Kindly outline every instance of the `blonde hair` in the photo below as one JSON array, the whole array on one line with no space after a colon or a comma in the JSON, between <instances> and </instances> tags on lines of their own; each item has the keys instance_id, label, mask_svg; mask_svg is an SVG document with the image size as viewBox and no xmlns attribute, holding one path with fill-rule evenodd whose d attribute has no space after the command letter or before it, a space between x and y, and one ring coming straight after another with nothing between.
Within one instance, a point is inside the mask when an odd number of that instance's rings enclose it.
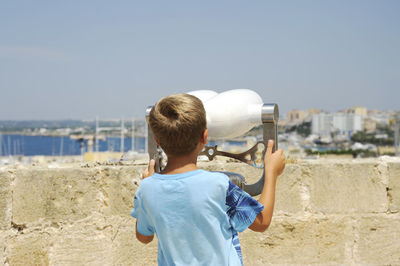
<instances>
[{"instance_id":1,"label":"blonde hair","mask_svg":"<svg viewBox=\"0 0 400 266\"><path fill-rule=\"evenodd\" d=\"M155 137L158 141L161 147L167 155L183 155L191 153L195 149L203 135L206 128L206 115L204 107L200 99L194 96L187 94L175 94L163 98L158 101L155 106L151 109L149 117L149 124Z\"/></svg>"}]
</instances>

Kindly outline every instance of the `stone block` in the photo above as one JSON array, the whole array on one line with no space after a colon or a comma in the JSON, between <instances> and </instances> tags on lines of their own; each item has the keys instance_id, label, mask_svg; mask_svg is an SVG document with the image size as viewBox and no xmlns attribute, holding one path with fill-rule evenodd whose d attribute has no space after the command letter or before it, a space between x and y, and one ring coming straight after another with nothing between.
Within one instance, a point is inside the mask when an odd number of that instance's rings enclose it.
<instances>
[{"instance_id":1,"label":"stone block","mask_svg":"<svg viewBox=\"0 0 400 266\"><path fill-rule=\"evenodd\" d=\"M96 220L91 219L71 225L64 226L56 236L54 237L53 244L49 251L49 259L50 265L113 265L112 250L111 230L109 225L104 224L104 218L99 216Z\"/></svg>"},{"instance_id":2,"label":"stone block","mask_svg":"<svg viewBox=\"0 0 400 266\"><path fill-rule=\"evenodd\" d=\"M8 265L50 265L49 260L49 235L45 233L36 231L32 231L25 234L21 234L15 235L11 237L7 240L7 245L5 257L6 257L5 261L8 262Z\"/></svg>"},{"instance_id":3,"label":"stone block","mask_svg":"<svg viewBox=\"0 0 400 266\"><path fill-rule=\"evenodd\" d=\"M275 207L274 211L274 215L283 213L292 214L304 212L305 205L303 197L303 187L301 179L301 170L299 166L292 164L287 164L285 169L281 176L278 177L276 187ZM308 195L305 197L308 198Z\"/></svg>"},{"instance_id":4,"label":"stone block","mask_svg":"<svg viewBox=\"0 0 400 266\"><path fill-rule=\"evenodd\" d=\"M400 210L400 163L388 163L388 177L389 185L388 183L389 189L388 194L390 202L390 204L389 208L391 212L399 212Z\"/></svg>"},{"instance_id":5,"label":"stone block","mask_svg":"<svg viewBox=\"0 0 400 266\"><path fill-rule=\"evenodd\" d=\"M0 171L0 230L9 228L11 224L11 208L12 190L10 186L11 180L11 174L6 171Z\"/></svg>"},{"instance_id":6,"label":"stone block","mask_svg":"<svg viewBox=\"0 0 400 266\"><path fill-rule=\"evenodd\" d=\"M400 214L394 214L390 215L377 215L369 217L362 217L360 220L359 233L358 248L357 252L360 260L355 262L361 265L400 265Z\"/></svg>"},{"instance_id":7,"label":"stone block","mask_svg":"<svg viewBox=\"0 0 400 266\"><path fill-rule=\"evenodd\" d=\"M3 264L4 266L5 262L5 256L4 252L5 250L7 245L6 240L6 232L0 230L0 265Z\"/></svg>"},{"instance_id":8,"label":"stone block","mask_svg":"<svg viewBox=\"0 0 400 266\"><path fill-rule=\"evenodd\" d=\"M135 229L136 219L127 217L120 218L116 216L111 223L113 226L112 240L113 250L113 265L157 265L157 238L155 237L153 241L148 244L144 244L140 242L136 239L135 233Z\"/></svg>"},{"instance_id":9,"label":"stone block","mask_svg":"<svg viewBox=\"0 0 400 266\"><path fill-rule=\"evenodd\" d=\"M95 171L91 169L81 169L41 169L21 170L17 171L14 184L13 199L13 222L17 224L21 224L37 222L41 219L56 221L78 220L86 217L97 211L100 211L100 206L103 204L98 186L98 178Z\"/></svg>"},{"instance_id":10,"label":"stone block","mask_svg":"<svg viewBox=\"0 0 400 266\"><path fill-rule=\"evenodd\" d=\"M108 167L101 170L102 179L101 190L103 194L104 198L104 214L107 215L130 216L130 213L133 207L133 200L135 193L140 181L141 174L136 167Z\"/></svg>"},{"instance_id":11,"label":"stone block","mask_svg":"<svg viewBox=\"0 0 400 266\"><path fill-rule=\"evenodd\" d=\"M269 229L263 233L259 233L247 230L239 235L245 265L292 265L319 264L323 265L332 264L346 264L346 242L349 237L350 227L347 219L338 217L313 217L301 219L286 217L274 217Z\"/></svg>"},{"instance_id":12,"label":"stone block","mask_svg":"<svg viewBox=\"0 0 400 266\"><path fill-rule=\"evenodd\" d=\"M314 212L331 213L385 213L388 209L388 201L385 182L380 175L376 164L368 162L331 162L319 162L302 164L302 179L309 191L310 199L310 210Z\"/></svg>"}]
</instances>

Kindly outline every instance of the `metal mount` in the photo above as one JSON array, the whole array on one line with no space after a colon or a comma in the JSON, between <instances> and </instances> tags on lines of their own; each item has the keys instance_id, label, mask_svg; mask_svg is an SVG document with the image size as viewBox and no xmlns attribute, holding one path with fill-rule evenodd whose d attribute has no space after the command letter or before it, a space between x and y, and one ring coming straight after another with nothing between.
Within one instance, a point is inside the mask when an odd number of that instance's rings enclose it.
<instances>
[{"instance_id":1,"label":"metal mount","mask_svg":"<svg viewBox=\"0 0 400 266\"><path fill-rule=\"evenodd\" d=\"M273 104L265 104L262 106L261 119L263 126L263 141L259 141L251 148L245 152L236 154L218 150L217 146L206 146L202 152L199 155L207 156L210 161L214 159L215 156L223 156L235 159L243 162L257 168L264 168L263 159L268 141L270 139L274 140L273 152L278 148L278 141L277 128L279 117L279 109L277 104L271 103ZM156 172L160 172L165 166L165 161L166 159L161 148L157 144L154 139L154 136L149 125L149 116L152 106L149 106L146 110L146 119L148 126L148 132L147 147L150 158L156 160L155 169ZM228 172L222 172L228 176L232 182L248 193L253 196L261 194L264 183L264 170L261 177L255 184L247 184L244 177L238 173Z\"/></svg>"}]
</instances>

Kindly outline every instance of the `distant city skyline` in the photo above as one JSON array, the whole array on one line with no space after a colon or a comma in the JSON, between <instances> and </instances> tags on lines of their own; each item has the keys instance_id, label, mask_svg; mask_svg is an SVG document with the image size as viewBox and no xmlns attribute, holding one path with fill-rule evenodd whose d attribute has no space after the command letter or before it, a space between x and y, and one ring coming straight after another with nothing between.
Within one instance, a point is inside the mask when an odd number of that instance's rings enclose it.
<instances>
[{"instance_id":1,"label":"distant city skyline","mask_svg":"<svg viewBox=\"0 0 400 266\"><path fill-rule=\"evenodd\" d=\"M118 116L113 117L105 116L107 117L96 116L92 117L84 118L51 118L45 119L47 118L31 119L0 119L0 121L16 121L20 122L25 121L67 121L69 120L73 121L92 122L96 122L96 117L99 121L110 122L119 122L123 120L130 123L133 119L136 121L144 121L146 118L144 114L141 116L122 116L118 117ZM345 108L338 110L334 110L330 111L325 109L313 108L307 108L301 109L297 108L293 109L290 109L285 112L280 111L280 120L290 119L289 115L292 112L300 111L309 114L308 111L316 111L324 113L329 113L333 114L335 113L339 113L350 110L354 107L365 107L363 106L353 106L351 107ZM384 113L388 115L392 113L396 113L400 114L400 110L388 109L387 110L372 108L368 109L367 107L367 111L376 111Z\"/></svg>"},{"instance_id":2,"label":"distant city skyline","mask_svg":"<svg viewBox=\"0 0 400 266\"><path fill-rule=\"evenodd\" d=\"M257 91L265 102L278 102L282 115L293 109L305 110L315 108L332 112L356 106L364 106L369 109L388 110L400 110L400 1L392 0L377 1L367 0L333 1L204 1L198 2L178 1L158 2L120 1L111 3L106 1L70 1L64 2L23 0L19 1L1 1L0 6L0 120L95 119L96 115L102 119L144 117L146 106L153 104L161 97L169 94L207 88L219 92L233 89L245 88Z\"/></svg>"}]
</instances>

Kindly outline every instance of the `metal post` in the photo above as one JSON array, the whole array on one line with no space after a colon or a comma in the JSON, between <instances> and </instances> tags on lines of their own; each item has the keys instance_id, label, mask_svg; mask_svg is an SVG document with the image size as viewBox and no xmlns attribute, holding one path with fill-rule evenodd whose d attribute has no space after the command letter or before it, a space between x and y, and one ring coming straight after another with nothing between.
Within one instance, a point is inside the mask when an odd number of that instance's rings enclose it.
<instances>
[{"instance_id":1,"label":"metal post","mask_svg":"<svg viewBox=\"0 0 400 266\"><path fill-rule=\"evenodd\" d=\"M152 134L151 130L149 126L148 116L149 114L146 109L146 123L144 127L145 144L145 153L148 153L149 151L149 145L150 147L149 140L149 134Z\"/></svg>"},{"instance_id":2,"label":"metal post","mask_svg":"<svg viewBox=\"0 0 400 266\"><path fill-rule=\"evenodd\" d=\"M273 151L275 151L278 147L278 136L277 131L279 116L279 109L277 104L263 104L261 118L263 125L263 136L264 144L267 145L270 139L274 140L274 144ZM249 185L244 185L244 190L248 193L253 196L261 194L264 184L265 177L263 172L262 176L256 183ZM264 168L266 167L264 164ZM265 149L266 151L266 146Z\"/></svg>"},{"instance_id":3,"label":"metal post","mask_svg":"<svg viewBox=\"0 0 400 266\"><path fill-rule=\"evenodd\" d=\"M120 152L123 153L124 151L124 121L125 120L121 119L121 137Z\"/></svg>"},{"instance_id":4,"label":"metal post","mask_svg":"<svg viewBox=\"0 0 400 266\"><path fill-rule=\"evenodd\" d=\"M8 151L7 155L9 156L13 156L12 155L11 152L12 154L11 147L11 143L10 134L8 137Z\"/></svg>"},{"instance_id":5,"label":"metal post","mask_svg":"<svg viewBox=\"0 0 400 266\"><path fill-rule=\"evenodd\" d=\"M146 151L149 155L149 159L154 159L155 161L155 172L160 172L161 170L161 166L162 158L160 152L160 148L155 141L154 136L149 124L149 115L152 108L152 106L149 106L146 110L146 118L147 126L145 126L145 130L147 131L145 135L147 139L146 144Z\"/></svg>"},{"instance_id":6,"label":"metal post","mask_svg":"<svg viewBox=\"0 0 400 266\"><path fill-rule=\"evenodd\" d=\"M59 151L60 156L63 156L63 144L64 140L63 136L61 136L60 147L60 153Z\"/></svg>"},{"instance_id":7,"label":"metal post","mask_svg":"<svg viewBox=\"0 0 400 266\"><path fill-rule=\"evenodd\" d=\"M84 140L83 138L80 142L80 148L82 159L83 161L84 151Z\"/></svg>"},{"instance_id":8,"label":"metal post","mask_svg":"<svg viewBox=\"0 0 400 266\"><path fill-rule=\"evenodd\" d=\"M263 134L263 139L266 145L270 139L274 140L274 144L273 151L274 151L279 148L278 147L278 136L277 132L279 116L279 109L277 104L264 104L262 108L262 112Z\"/></svg>"}]
</instances>

